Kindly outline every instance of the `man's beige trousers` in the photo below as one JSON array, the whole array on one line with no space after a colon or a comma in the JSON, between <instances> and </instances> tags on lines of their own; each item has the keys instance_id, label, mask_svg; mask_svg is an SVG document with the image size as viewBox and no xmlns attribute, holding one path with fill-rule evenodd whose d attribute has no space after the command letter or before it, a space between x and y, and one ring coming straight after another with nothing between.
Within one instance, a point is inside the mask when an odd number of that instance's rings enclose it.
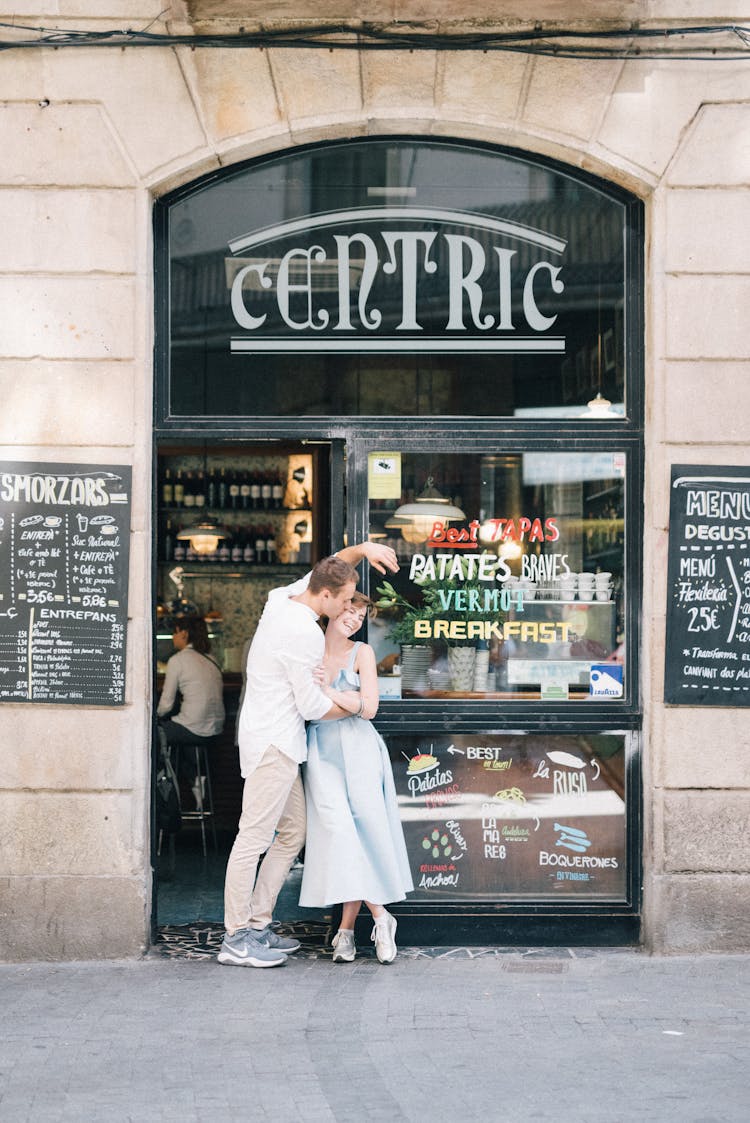
<instances>
[{"instance_id":1,"label":"man's beige trousers","mask_svg":"<svg viewBox=\"0 0 750 1123\"><path fill-rule=\"evenodd\" d=\"M306 825L305 798L298 764L274 746L269 746L257 767L245 781L242 812L237 835L228 861L225 885L225 929L230 935L243 927L264 928L271 920L276 900L292 864L304 844ZM265 851L265 856L256 880L258 861Z\"/></svg>"}]
</instances>

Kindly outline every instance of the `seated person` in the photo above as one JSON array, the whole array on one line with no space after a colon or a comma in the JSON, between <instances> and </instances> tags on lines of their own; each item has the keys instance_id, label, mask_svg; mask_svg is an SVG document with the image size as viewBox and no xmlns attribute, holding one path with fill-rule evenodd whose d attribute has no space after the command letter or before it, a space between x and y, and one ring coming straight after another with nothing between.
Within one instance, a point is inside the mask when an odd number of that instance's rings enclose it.
<instances>
[{"instance_id":1,"label":"seated person","mask_svg":"<svg viewBox=\"0 0 750 1123\"><path fill-rule=\"evenodd\" d=\"M184 746L199 741L211 743L211 739L224 728L225 712L223 701L223 677L220 669L210 654L210 643L205 622L200 616L184 616L175 618L172 638L176 652L168 661L164 684L157 707L161 739L171 746ZM202 779L195 775L194 754L183 753L181 764L191 777L196 803L201 807L203 795ZM181 698L180 708L173 714L178 691Z\"/></svg>"}]
</instances>

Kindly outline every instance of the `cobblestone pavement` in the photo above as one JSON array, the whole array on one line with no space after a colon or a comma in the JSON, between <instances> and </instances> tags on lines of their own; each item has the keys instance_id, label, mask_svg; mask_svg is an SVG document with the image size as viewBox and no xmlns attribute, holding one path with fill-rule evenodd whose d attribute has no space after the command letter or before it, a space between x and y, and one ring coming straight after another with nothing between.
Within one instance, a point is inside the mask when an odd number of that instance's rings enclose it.
<instances>
[{"instance_id":1,"label":"cobblestone pavement","mask_svg":"<svg viewBox=\"0 0 750 1123\"><path fill-rule=\"evenodd\" d=\"M278 1123L346 1123L363 1119L437 1123L472 1120L571 1123L744 1123L750 1115L748 1071L750 956L656 958L620 950L406 949L393 965L382 966L368 954L347 965L305 952L274 971L221 967L212 959L151 955L141 961L0 965L0 1120L5 1123L63 1120L191 1123L230 1118Z\"/></svg>"}]
</instances>

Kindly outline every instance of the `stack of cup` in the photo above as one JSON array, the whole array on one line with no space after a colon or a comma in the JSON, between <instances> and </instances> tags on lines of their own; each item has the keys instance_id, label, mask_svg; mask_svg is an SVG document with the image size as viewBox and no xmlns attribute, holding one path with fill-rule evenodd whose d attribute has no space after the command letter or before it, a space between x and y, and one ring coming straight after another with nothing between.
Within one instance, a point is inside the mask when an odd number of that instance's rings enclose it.
<instances>
[{"instance_id":1,"label":"stack of cup","mask_svg":"<svg viewBox=\"0 0 750 1123\"><path fill-rule=\"evenodd\" d=\"M577 575L569 571L560 578L560 599L563 601L575 601L576 593Z\"/></svg>"},{"instance_id":2,"label":"stack of cup","mask_svg":"<svg viewBox=\"0 0 750 1123\"><path fill-rule=\"evenodd\" d=\"M592 601L594 598L594 586L595 578L593 573L587 572L578 573L578 583L579 599L582 601Z\"/></svg>"},{"instance_id":3,"label":"stack of cup","mask_svg":"<svg viewBox=\"0 0 750 1123\"><path fill-rule=\"evenodd\" d=\"M597 601L609 601L611 598L611 586L610 582L611 576L611 572L598 572L595 576L595 593Z\"/></svg>"}]
</instances>

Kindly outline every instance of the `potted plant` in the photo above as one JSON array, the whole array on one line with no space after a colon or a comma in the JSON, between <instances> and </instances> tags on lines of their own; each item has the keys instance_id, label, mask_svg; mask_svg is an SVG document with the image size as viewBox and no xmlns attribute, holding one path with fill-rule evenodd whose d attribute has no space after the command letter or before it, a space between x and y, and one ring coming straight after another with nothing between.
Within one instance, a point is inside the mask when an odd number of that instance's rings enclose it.
<instances>
[{"instance_id":1,"label":"potted plant","mask_svg":"<svg viewBox=\"0 0 750 1123\"><path fill-rule=\"evenodd\" d=\"M417 605L411 603L386 580L376 590L380 599L375 602L379 610L394 617L390 632L390 639L401 646L403 672L408 678L403 684L405 689L424 689L424 686L412 686L411 670L415 671L418 678L424 679L429 663L424 654L430 649L415 639L415 623L429 621L431 634L436 621L466 625L471 622L498 619L497 611L483 608L486 585L473 578L462 581L444 582L430 579L416 582L422 594L422 603ZM468 692L474 689L485 689L488 666L488 644L470 633L470 629L462 626L453 629L450 637L431 641L431 648L445 646L451 685L454 691ZM460 601L454 594L462 593ZM464 567L464 573L468 574L468 567Z\"/></svg>"},{"instance_id":2,"label":"potted plant","mask_svg":"<svg viewBox=\"0 0 750 1123\"><path fill-rule=\"evenodd\" d=\"M390 582L384 581L376 590L379 599L374 602L379 612L391 620L389 639L400 647L402 689L407 691L422 692L428 689L427 673L432 661L432 646L415 640L415 622L425 619L426 613L425 607L412 604L396 590Z\"/></svg>"}]
</instances>

